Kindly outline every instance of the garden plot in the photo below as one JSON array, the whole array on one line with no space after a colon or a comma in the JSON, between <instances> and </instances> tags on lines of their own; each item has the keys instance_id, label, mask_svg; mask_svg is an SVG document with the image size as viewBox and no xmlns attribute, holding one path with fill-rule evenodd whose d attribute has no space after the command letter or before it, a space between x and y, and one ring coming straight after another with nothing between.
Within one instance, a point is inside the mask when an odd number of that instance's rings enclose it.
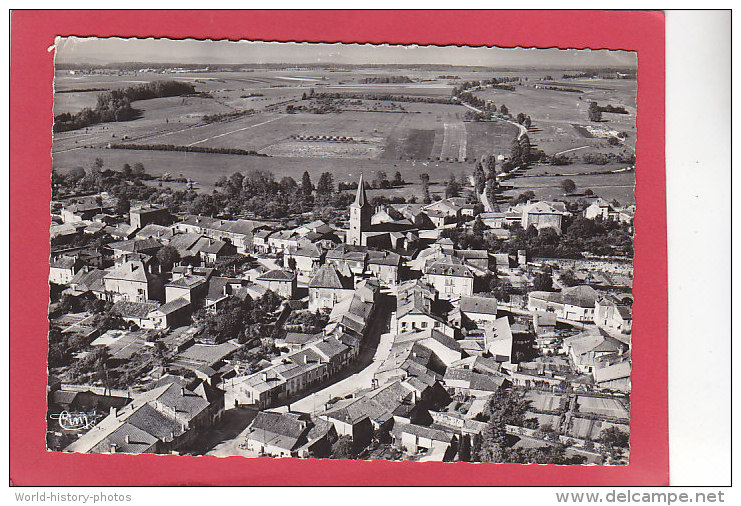
<instances>
[{"instance_id":1,"label":"garden plot","mask_svg":"<svg viewBox=\"0 0 741 506\"><path fill-rule=\"evenodd\" d=\"M540 427L550 426L551 428L556 430L560 427L561 419L561 415L553 415L531 412L526 412L525 417L527 419L534 418L538 420Z\"/></svg>"},{"instance_id":2,"label":"garden plot","mask_svg":"<svg viewBox=\"0 0 741 506\"><path fill-rule=\"evenodd\" d=\"M540 412L545 411L549 412L560 411L566 407L567 397L560 395L552 394L536 391L528 391L525 397L529 402L530 400L532 409Z\"/></svg>"},{"instance_id":3,"label":"garden plot","mask_svg":"<svg viewBox=\"0 0 741 506\"><path fill-rule=\"evenodd\" d=\"M575 417L571 419L568 433L570 436L582 439L590 439L595 440L599 439L601 432L606 429L613 427L616 427L625 433L629 432L629 426L626 424L617 424L604 421Z\"/></svg>"},{"instance_id":4,"label":"garden plot","mask_svg":"<svg viewBox=\"0 0 741 506\"><path fill-rule=\"evenodd\" d=\"M612 398L578 396L577 401L579 412L620 419L629 419L629 412L619 400Z\"/></svg>"}]
</instances>

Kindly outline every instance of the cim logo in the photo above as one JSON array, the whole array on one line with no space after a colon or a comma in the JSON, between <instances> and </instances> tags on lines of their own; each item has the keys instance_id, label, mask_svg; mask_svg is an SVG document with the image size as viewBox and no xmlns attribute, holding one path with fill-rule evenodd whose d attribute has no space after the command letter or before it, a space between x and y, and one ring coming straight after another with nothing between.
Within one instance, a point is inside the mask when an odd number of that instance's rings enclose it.
<instances>
[{"instance_id":1,"label":"cim logo","mask_svg":"<svg viewBox=\"0 0 741 506\"><path fill-rule=\"evenodd\" d=\"M50 418L58 421L60 427L66 430L78 430L91 428L94 424L88 417L87 413L71 413L65 410L60 413L50 415Z\"/></svg>"}]
</instances>

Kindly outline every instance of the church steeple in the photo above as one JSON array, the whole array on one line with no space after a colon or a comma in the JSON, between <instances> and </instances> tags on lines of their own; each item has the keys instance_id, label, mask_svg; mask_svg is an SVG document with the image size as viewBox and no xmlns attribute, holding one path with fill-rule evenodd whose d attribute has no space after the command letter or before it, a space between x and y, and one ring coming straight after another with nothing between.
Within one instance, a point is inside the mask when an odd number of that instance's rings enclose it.
<instances>
[{"instance_id":1,"label":"church steeple","mask_svg":"<svg viewBox=\"0 0 741 506\"><path fill-rule=\"evenodd\" d=\"M362 207L368 204L368 200L367 198L363 180L363 174L361 173L358 185L355 201L353 205L358 207Z\"/></svg>"}]
</instances>

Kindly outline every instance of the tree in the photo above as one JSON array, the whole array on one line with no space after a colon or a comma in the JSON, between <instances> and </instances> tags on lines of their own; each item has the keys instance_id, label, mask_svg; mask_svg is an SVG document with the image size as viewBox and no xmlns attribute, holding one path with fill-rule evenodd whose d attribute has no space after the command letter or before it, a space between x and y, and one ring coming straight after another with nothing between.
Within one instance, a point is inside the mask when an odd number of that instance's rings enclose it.
<instances>
[{"instance_id":1,"label":"tree","mask_svg":"<svg viewBox=\"0 0 741 506\"><path fill-rule=\"evenodd\" d=\"M239 195L243 188L244 180L244 176L238 172L234 172L228 179L225 185L228 192L232 195Z\"/></svg>"},{"instance_id":2,"label":"tree","mask_svg":"<svg viewBox=\"0 0 741 506\"><path fill-rule=\"evenodd\" d=\"M392 182L393 186L399 186L404 185L405 181L404 181L400 172L401 171L396 171Z\"/></svg>"},{"instance_id":3,"label":"tree","mask_svg":"<svg viewBox=\"0 0 741 506\"><path fill-rule=\"evenodd\" d=\"M158 250L156 255L160 265L164 271L169 271L173 269L174 264L180 260L180 256L178 250L170 245L162 247L160 250Z\"/></svg>"},{"instance_id":4,"label":"tree","mask_svg":"<svg viewBox=\"0 0 741 506\"><path fill-rule=\"evenodd\" d=\"M482 157L482 164L483 168L486 172L486 179L492 179L496 178L497 173L496 162L496 158L493 154L489 154Z\"/></svg>"},{"instance_id":5,"label":"tree","mask_svg":"<svg viewBox=\"0 0 741 506\"><path fill-rule=\"evenodd\" d=\"M145 174L145 168L143 164L144 163L138 162L136 163L135 163L133 167L133 171L135 175L140 176Z\"/></svg>"},{"instance_id":6,"label":"tree","mask_svg":"<svg viewBox=\"0 0 741 506\"><path fill-rule=\"evenodd\" d=\"M115 210L116 214L121 215L125 215L129 213L131 205L130 201L127 195L124 193L119 195L116 203Z\"/></svg>"},{"instance_id":7,"label":"tree","mask_svg":"<svg viewBox=\"0 0 741 506\"><path fill-rule=\"evenodd\" d=\"M476 162L476 163L473 175L476 194L479 195L485 190L486 184L486 175L484 172L482 164L480 162Z\"/></svg>"},{"instance_id":8,"label":"tree","mask_svg":"<svg viewBox=\"0 0 741 506\"><path fill-rule=\"evenodd\" d=\"M589 120L593 122L599 122L602 118L601 114L601 110L597 103L597 102L592 101L589 106L588 113Z\"/></svg>"},{"instance_id":9,"label":"tree","mask_svg":"<svg viewBox=\"0 0 741 506\"><path fill-rule=\"evenodd\" d=\"M302 177L301 190L304 197L308 197L312 195L313 189L313 185L308 171L305 171Z\"/></svg>"},{"instance_id":10,"label":"tree","mask_svg":"<svg viewBox=\"0 0 741 506\"><path fill-rule=\"evenodd\" d=\"M95 158L93 162L92 167L97 170L101 170L104 166L104 162L102 158L98 157L96 158Z\"/></svg>"},{"instance_id":11,"label":"tree","mask_svg":"<svg viewBox=\"0 0 741 506\"><path fill-rule=\"evenodd\" d=\"M621 448L629 448L629 434L614 426L602 430L599 437L600 442L610 447Z\"/></svg>"},{"instance_id":12,"label":"tree","mask_svg":"<svg viewBox=\"0 0 741 506\"><path fill-rule=\"evenodd\" d=\"M486 226L479 215L475 219L472 228L473 233L478 236L483 236L484 231L486 230Z\"/></svg>"},{"instance_id":13,"label":"tree","mask_svg":"<svg viewBox=\"0 0 741 506\"><path fill-rule=\"evenodd\" d=\"M318 194L325 196L334 192L334 182L332 174L329 172L323 172L320 176L320 178L316 189Z\"/></svg>"},{"instance_id":14,"label":"tree","mask_svg":"<svg viewBox=\"0 0 741 506\"><path fill-rule=\"evenodd\" d=\"M539 273L535 275L533 283L534 289L537 291L553 291L553 281L551 276L547 274L543 273Z\"/></svg>"},{"instance_id":15,"label":"tree","mask_svg":"<svg viewBox=\"0 0 741 506\"><path fill-rule=\"evenodd\" d=\"M123 176L128 178L129 177L132 175L132 169L130 165L131 164L125 163L123 166L122 174Z\"/></svg>"},{"instance_id":16,"label":"tree","mask_svg":"<svg viewBox=\"0 0 741 506\"><path fill-rule=\"evenodd\" d=\"M577 187L574 181L570 179L566 179L561 182L561 187L565 195L566 194L570 194L575 192Z\"/></svg>"},{"instance_id":17,"label":"tree","mask_svg":"<svg viewBox=\"0 0 741 506\"><path fill-rule=\"evenodd\" d=\"M431 203L431 199L429 191L429 182L430 178L428 173L421 173L419 176L422 184L423 194L423 203L427 204Z\"/></svg>"},{"instance_id":18,"label":"tree","mask_svg":"<svg viewBox=\"0 0 741 506\"><path fill-rule=\"evenodd\" d=\"M505 116L509 114L508 109L504 103L501 107L500 105L500 113Z\"/></svg>"},{"instance_id":19,"label":"tree","mask_svg":"<svg viewBox=\"0 0 741 506\"><path fill-rule=\"evenodd\" d=\"M451 174L450 178L447 184L445 192L446 198L457 197L460 195L460 185L453 174Z\"/></svg>"}]
</instances>

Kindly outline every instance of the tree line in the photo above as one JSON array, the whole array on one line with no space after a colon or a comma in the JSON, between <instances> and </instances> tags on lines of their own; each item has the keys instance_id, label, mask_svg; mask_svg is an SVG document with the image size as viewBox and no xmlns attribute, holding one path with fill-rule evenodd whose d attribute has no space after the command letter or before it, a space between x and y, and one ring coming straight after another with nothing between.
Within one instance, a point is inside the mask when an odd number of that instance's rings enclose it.
<instances>
[{"instance_id":1,"label":"tree line","mask_svg":"<svg viewBox=\"0 0 741 506\"><path fill-rule=\"evenodd\" d=\"M113 143L108 146L112 149L145 150L160 151L174 151L200 153L237 155L256 156L266 157L269 155L252 150L247 150L236 148L225 148L201 146L185 146L169 144L131 144Z\"/></svg>"}]
</instances>

